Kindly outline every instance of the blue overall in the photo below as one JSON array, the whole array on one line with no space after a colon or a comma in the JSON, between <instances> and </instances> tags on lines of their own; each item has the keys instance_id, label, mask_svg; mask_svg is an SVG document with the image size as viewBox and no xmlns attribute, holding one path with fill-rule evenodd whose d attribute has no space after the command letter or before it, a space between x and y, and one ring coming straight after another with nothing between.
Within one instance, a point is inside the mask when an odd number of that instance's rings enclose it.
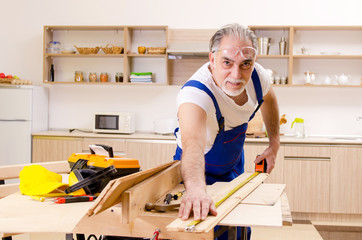
<instances>
[{"instance_id":1,"label":"blue overall","mask_svg":"<svg viewBox=\"0 0 362 240\"><path fill-rule=\"evenodd\" d=\"M221 112L215 97L211 91L201 82L194 80L190 80L182 87L195 87L206 92L209 95L213 102L216 110L216 115L219 125L219 131L216 137L213 145L209 152L205 154L205 167L206 183L210 185L218 181L229 182L244 172L244 153L243 149L248 123L245 123L230 130L226 131L224 129L224 119L221 114ZM258 110L263 102L263 95L259 77L255 69L252 74L252 79L258 103L257 107L249 119L249 122ZM178 146L173 160L181 160L182 149ZM250 239L250 228L248 228L248 239ZM227 240L227 234L223 234L218 239L224 239L223 236L226 235ZM240 230L238 227L238 240L240 237ZM175 134L180 129L176 128Z\"/></svg>"}]
</instances>

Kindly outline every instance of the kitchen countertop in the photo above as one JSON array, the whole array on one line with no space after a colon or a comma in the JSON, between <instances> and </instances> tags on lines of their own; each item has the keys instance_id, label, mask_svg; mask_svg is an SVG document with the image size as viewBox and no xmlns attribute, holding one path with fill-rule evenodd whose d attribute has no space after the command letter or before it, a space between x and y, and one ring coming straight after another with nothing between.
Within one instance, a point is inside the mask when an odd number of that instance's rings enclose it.
<instances>
[{"instance_id":1,"label":"kitchen countertop","mask_svg":"<svg viewBox=\"0 0 362 240\"><path fill-rule=\"evenodd\" d=\"M77 131L70 132L66 130L52 130L50 131L36 132L31 135L39 137L41 136L46 137L70 137L93 138L102 138L115 139L119 138L126 139L135 139L158 140L175 140L175 136L172 134L167 135L157 134L150 132L137 132L133 134L108 134L92 133ZM315 137L299 138L300 139L290 136L281 136L279 141L283 144L317 144L340 145L362 145L362 136L356 136L349 136L348 137L340 136ZM268 143L268 138L246 138L246 143Z\"/></svg>"}]
</instances>

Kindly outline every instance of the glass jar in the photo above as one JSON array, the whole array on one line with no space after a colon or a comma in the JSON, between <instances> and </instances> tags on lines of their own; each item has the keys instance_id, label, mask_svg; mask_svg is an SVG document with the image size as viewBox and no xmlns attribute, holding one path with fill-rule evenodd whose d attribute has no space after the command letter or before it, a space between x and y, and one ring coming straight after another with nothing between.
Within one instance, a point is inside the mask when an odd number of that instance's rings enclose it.
<instances>
[{"instance_id":1,"label":"glass jar","mask_svg":"<svg viewBox=\"0 0 362 240\"><path fill-rule=\"evenodd\" d=\"M97 74L95 73L90 73L89 76L89 82L96 82L97 80Z\"/></svg>"},{"instance_id":2,"label":"glass jar","mask_svg":"<svg viewBox=\"0 0 362 240\"><path fill-rule=\"evenodd\" d=\"M83 72L81 71L75 71L75 82L83 82L84 78L83 80Z\"/></svg>"},{"instance_id":3,"label":"glass jar","mask_svg":"<svg viewBox=\"0 0 362 240\"><path fill-rule=\"evenodd\" d=\"M106 72L102 72L100 76L100 82L108 82L108 74Z\"/></svg>"},{"instance_id":4,"label":"glass jar","mask_svg":"<svg viewBox=\"0 0 362 240\"><path fill-rule=\"evenodd\" d=\"M57 54L61 53L61 43L58 41L50 41L49 44L49 53Z\"/></svg>"},{"instance_id":5,"label":"glass jar","mask_svg":"<svg viewBox=\"0 0 362 240\"><path fill-rule=\"evenodd\" d=\"M123 73L119 72L117 72L115 76L115 81L118 82L123 82Z\"/></svg>"}]
</instances>

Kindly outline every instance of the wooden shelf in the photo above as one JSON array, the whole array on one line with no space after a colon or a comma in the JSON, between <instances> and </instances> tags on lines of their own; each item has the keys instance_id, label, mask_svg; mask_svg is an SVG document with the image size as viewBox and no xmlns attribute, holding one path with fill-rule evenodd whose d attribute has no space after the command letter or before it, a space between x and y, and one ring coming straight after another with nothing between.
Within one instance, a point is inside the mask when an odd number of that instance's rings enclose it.
<instances>
[{"instance_id":1,"label":"wooden shelf","mask_svg":"<svg viewBox=\"0 0 362 240\"><path fill-rule=\"evenodd\" d=\"M83 58L120 58L124 57L124 54L45 54L45 57L71 57L78 58L76 57Z\"/></svg>"},{"instance_id":2,"label":"wooden shelf","mask_svg":"<svg viewBox=\"0 0 362 240\"><path fill-rule=\"evenodd\" d=\"M130 72L148 72L152 71L154 74L154 80L156 84L164 85L167 81L167 54L136 54L138 46L155 47L167 47L168 30L168 26L44 26L43 57L43 82L51 84L63 83L84 84L127 84ZM92 47L99 46L105 46L108 44L124 47L124 54L106 54L102 53L94 54L52 54L46 53L47 46L50 41L60 41L63 47L76 45ZM80 82L64 81L71 79L70 76L76 71L83 71L85 79L90 72L106 72L112 76L119 72L123 72L124 79L123 83L110 82L106 83ZM55 74L55 78L56 82L48 82L50 68L53 63L56 69ZM165 63L159 61L163 58Z\"/></svg>"},{"instance_id":3,"label":"wooden shelf","mask_svg":"<svg viewBox=\"0 0 362 240\"><path fill-rule=\"evenodd\" d=\"M148 58L163 58L167 56L166 54L139 54L133 53L131 54L127 54L128 57L133 57Z\"/></svg>"},{"instance_id":4,"label":"wooden shelf","mask_svg":"<svg viewBox=\"0 0 362 240\"><path fill-rule=\"evenodd\" d=\"M341 54L339 55L293 55L293 58L312 59L362 59L362 55L345 55Z\"/></svg>"}]
</instances>

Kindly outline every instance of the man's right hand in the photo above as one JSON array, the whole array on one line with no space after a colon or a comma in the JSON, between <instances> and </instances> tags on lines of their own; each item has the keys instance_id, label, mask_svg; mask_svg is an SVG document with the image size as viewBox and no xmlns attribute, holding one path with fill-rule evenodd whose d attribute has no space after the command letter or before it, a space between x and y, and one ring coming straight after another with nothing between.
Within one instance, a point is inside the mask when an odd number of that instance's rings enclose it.
<instances>
[{"instance_id":1,"label":"man's right hand","mask_svg":"<svg viewBox=\"0 0 362 240\"><path fill-rule=\"evenodd\" d=\"M179 218L182 218L182 220L186 220L189 218L191 211L193 211L194 219L195 220L205 220L209 213L210 211L210 214L216 216L217 214L216 208L214 203L212 199L207 193L205 190L196 188L191 188L193 189L188 189L182 198L178 215Z\"/></svg>"}]
</instances>

